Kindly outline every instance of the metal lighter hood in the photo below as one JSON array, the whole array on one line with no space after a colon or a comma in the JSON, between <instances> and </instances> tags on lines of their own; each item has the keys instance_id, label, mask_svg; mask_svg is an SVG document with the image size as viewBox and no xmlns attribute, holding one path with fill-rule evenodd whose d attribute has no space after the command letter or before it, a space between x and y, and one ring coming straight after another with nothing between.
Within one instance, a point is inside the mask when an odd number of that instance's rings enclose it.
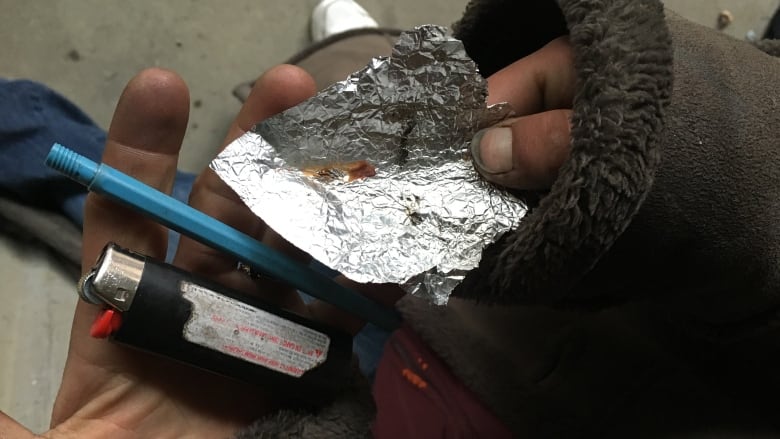
<instances>
[{"instance_id":1,"label":"metal lighter hood","mask_svg":"<svg viewBox=\"0 0 780 439\"><path fill-rule=\"evenodd\" d=\"M90 287L92 294L98 294L104 303L120 311L127 311L130 307L137 291L144 271L145 262L144 258L127 251L120 251L119 247L114 244L108 244L93 268L86 276L85 282L92 282Z\"/></svg>"}]
</instances>

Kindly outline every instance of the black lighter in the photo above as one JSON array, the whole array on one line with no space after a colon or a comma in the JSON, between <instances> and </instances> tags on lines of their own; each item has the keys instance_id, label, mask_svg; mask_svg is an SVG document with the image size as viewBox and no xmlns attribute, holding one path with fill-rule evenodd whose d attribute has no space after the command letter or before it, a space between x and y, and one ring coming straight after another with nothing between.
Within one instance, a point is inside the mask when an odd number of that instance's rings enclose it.
<instances>
[{"instance_id":1,"label":"black lighter","mask_svg":"<svg viewBox=\"0 0 780 439\"><path fill-rule=\"evenodd\" d=\"M103 304L105 308L92 327L92 336L108 337L113 341L163 356L223 375L279 391L288 399L313 402L326 398L336 390L345 386L350 378L352 343L349 335L199 277L173 266L133 252L113 244L107 244L95 266L81 280L79 290L81 297L89 302Z\"/></svg>"}]
</instances>

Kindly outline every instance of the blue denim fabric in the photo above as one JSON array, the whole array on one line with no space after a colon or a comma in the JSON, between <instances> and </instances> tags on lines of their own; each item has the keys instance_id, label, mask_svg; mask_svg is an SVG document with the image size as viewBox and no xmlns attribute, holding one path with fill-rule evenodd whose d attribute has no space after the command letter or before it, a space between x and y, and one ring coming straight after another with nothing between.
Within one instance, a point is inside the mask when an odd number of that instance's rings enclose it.
<instances>
[{"instance_id":1,"label":"blue denim fabric","mask_svg":"<svg viewBox=\"0 0 780 439\"><path fill-rule=\"evenodd\" d=\"M0 78L0 193L24 203L62 213L80 228L83 223L83 211L86 194L85 188L45 166L44 161L53 143L58 142L96 161L100 162L107 134L75 105L44 85L26 80L7 80ZM389 333L369 324L354 340L354 349L359 359L362 372L371 379ZM195 178L192 174L177 172L172 194L178 200L186 202ZM179 234L170 232L167 260L171 261L177 247ZM333 274L320 264L314 264L315 268Z\"/></svg>"},{"instance_id":2,"label":"blue denim fabric","mask_svg":"<svg viewBox=\"0 0 780 439\"><path fill-rule=\"evenodd\" d=\"M44 161L53 143L58 142L96 161L100 161L107 134L75 105L49 88L33 81L0 79L0 189L4 194L24 203L60 212L78 226L83 225L83 210L86 194L84 187L45 166ZM186 202L194 179L192 174L177 172L172 195L179 200ZM171 260L177 246L179 234L170 232L167 260Z\"/></svg>"}]
</instances>

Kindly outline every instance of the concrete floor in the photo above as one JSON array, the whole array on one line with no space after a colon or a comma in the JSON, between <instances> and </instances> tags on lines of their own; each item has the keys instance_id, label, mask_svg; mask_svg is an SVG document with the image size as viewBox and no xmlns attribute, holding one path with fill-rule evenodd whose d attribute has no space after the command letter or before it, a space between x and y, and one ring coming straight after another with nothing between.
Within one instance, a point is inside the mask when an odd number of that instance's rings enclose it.
<instances>
[{"instance_id":1,"label":"concrete floor","mask_svg":"<svg viewBox=\"0 0 780 439\"><path fill-rule=\"evenodd\" d=\"M230 92L235 84L253 78L266 69L282 61L307 44L309 13L318 0L295 1L275 0L236 0L228 3L192 0L146 1L129 2L93 0L34 2L0 0L0 42L0 77L27 78L44 82L81 106L101 126L108 127L114 105L128 79L145 66L161 66L178 71L190 85L193 106L180 167L191 172L202 169L213 155L239 105ZM36 431L45 430L59 381L67 347L72 310L75 303L74 278L57 268L57 263L44 248L0 234L0 325L0 409ZM708 26L714 26L720 9L731 9L735 21L724 31L742 40L751 29L760 36L780 0L666 0L666 4L683 15ZM392 2L360 0L381 25L404 28L426 23L449 24L459 16L467 0L399 0Z\"/></svg>"}]
</instances>

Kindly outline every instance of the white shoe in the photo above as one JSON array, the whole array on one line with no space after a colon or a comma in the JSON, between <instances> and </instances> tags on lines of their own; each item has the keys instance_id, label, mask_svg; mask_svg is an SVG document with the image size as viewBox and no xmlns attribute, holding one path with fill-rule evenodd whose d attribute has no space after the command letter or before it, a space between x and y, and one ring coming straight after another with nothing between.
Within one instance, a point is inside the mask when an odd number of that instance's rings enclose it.
<instances>
[{"instance_id":1,"label":"white shoe","mask_svg":"<svg viewBox=\"0 0 780 439\"><path fill-rule=\"evenodd\" d=\"M377 28L378 24L364 9L353 0L321 0L319 4L315 7L312 13L311 26L311 34L313 42L317 42L335 34L355 29L366 28Z\"/></svg>"}]
</instances>

